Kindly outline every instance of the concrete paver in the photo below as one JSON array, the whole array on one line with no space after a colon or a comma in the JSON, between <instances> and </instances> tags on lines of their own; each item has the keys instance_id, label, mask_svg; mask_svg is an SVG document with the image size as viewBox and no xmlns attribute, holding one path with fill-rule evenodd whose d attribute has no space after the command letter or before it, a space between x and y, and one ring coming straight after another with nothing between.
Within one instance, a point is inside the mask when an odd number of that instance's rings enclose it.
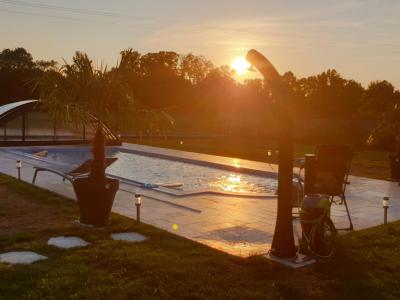
<instances>
[{"instance_id":1,"label":"concrete paver","mask_svg":"<svg viewBox=\"0 0 400 300\"><path fill-rule=\"evenodd\" d=\"M277 198L251 198L210 194L182 197L176 197L159 193L159 192L121 183L121 190L117 193L113 208L114 212L135 219L136 215L133 193L142 193L141 220L146 223L232 254L246 257L251 255L267 253L271 244L275 226ZM400 220L400 187L394 182L350 176L349 181L352 183L348 186L346 194L355 229L357 230L378 225L383 223L382 197L390 196L389 221ZM267 168L276 172L277 166L262 163L180 151L163 149L129 144L129 148L143 151L162 152L172 156L181 156L195 160L200 160L244 166L249 169L263 170ZM38 176L37 185L44 188L69 198L76 199L71 183L63 182L59 176L44 172ZM0 150L0 172L16 177L15 160L21 157ZM348 222L344 205L332 205L332 218L338 228L348 227ZM33 165L38 163L28 158L23 158L23 166L21 174L24 181L31 182L33 174ZM294 231L299 235L300 231L297 223Z\"/></svg>"}]
</instances>

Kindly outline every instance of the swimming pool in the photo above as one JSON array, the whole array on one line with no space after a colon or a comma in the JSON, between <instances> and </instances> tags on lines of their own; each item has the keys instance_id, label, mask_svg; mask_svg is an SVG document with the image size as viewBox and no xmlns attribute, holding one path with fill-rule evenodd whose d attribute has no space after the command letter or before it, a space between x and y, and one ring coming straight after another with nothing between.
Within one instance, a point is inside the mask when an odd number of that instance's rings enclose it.
<instances>
[{"instance_id":1,"label":"swimming pool","mask_svg":"<svg viewBox=\"0 0 400 300\"><path fill-rule=\"evenodd\" d=\"M278 183L276 179L271 177L242 173L239 168L237 171L209 166L191 161L190 162L178 160L171 158L156 157L152 154L139 153L135 153L121 147L107 147L106 152L106 157L115 157L119 159L107 169L107 173L119 178L150 185L157 184L183 183L183 186L179 188L184 192L205 191L213 191L229 193L248 194L271 194L275 193ZM49 154L44 158L40 157L40 160L62 164L77 165L92 157L89 147L68 147L70 148L41 147L22 150L23 154L31 155L36 152L45 150Z\"/></svg>"}]
</instances>

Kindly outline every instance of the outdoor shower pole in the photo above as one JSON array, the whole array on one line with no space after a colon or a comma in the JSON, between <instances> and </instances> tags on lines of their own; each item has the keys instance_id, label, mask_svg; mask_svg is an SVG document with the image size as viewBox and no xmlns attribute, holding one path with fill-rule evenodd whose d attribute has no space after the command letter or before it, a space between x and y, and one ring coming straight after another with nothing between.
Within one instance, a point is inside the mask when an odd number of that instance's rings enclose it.
<instances>
[{"instance_id":1,"label":"outdoor shower pole","mask_svg":"<svg viewBox=\"0 0 400 300\"><path fill-rule=\"evenodd\" d=\"M290 108L288 104L290 96L289 90L285 85L280 75L275 68L269 61L269 60L256 50L252 49L247 54L247 60L262 74L264 78L269 84L272 94L276 103L277 112L279 148L278 165L278 194L277 217L275 229L271 249L271 255L281 258L291 258L296 256L296 250L294 240L292 218L293 188L292 182L293 178L293 122Z\"/></svg>"}]
</instances>

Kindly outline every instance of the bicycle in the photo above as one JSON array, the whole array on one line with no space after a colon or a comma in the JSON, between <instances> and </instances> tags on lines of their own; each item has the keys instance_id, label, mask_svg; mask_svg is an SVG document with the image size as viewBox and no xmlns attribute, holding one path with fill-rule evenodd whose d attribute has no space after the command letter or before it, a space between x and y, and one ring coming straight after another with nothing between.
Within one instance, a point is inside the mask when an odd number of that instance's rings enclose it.
<instances>
[{"instance_id":1,"label":"bicycle","mask_svg":"<svg viewBox=\"0 0 400 300\"><path fill-rule=\"evenodd\" d=\"M299 244L299 253L312 255L317 261L324 263L329 261L334 257L335 251L335 243L337 235L337 231L330 217L330 206L331 204L327 195L309 195L305 197L300 213L300 217L302 230L302 238Z\"/></svg>"}]
</instances>

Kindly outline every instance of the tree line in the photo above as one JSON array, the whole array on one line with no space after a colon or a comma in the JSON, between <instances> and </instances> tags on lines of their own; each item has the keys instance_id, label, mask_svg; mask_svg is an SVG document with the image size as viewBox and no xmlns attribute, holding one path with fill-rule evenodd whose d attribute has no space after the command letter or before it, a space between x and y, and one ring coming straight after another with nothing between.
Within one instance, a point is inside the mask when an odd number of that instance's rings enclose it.
<instances>
[{"instance_id":1,"label":"tree line","mask_svg":"<svg viewBox=\"0 0 400 300\"><path fill-rule=\"evenodd\" d=\"M51 95L54 99L62 96L72 103L76 103L112 122L119 127L129 122L129 116L123 118L129 112L130 116L146 111L147 115L154 111L176 114L226 114L235 111L262 114L261 107L272 98L268 87L261 79L251 79L240 82L235 81L233 72L229 66L216 66L203 56L190 53L184 55L169 51L143 54L132 49L122 50L117 65L110 67L96 67L86 53L76 52L71 63L64 62L60 65L54 61L35 61L30 53L22 47L14 49L5 49L0 52L0 104L19 100L36 98ZM287 72L282 76L293 92L293 107L298 114L315 118L340 118L344 119L367 118L380 118L396 104L400 102L400 92L389 82L385 80L371 82L365 89L358 81L343 78L336 70L330 69L319 74L298 79L292 72ZM131 105L137 108L131 111Z\"/></svg>"}]
</instances>

